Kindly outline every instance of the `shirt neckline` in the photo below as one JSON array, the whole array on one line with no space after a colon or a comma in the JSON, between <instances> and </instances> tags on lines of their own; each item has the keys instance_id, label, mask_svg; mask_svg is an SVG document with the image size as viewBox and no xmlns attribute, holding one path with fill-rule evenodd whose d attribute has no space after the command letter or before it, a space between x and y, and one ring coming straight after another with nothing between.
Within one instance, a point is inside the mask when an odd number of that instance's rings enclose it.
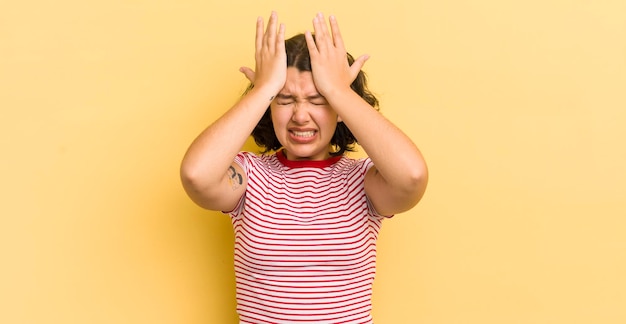
<instances>
[{"instance_id":1,"label":"shirt neckline","mask_svg":"<svg viewBox=\"0 0 626 324\"><path fill-rule=\"evenodd\" d=\"M288 160L285 155L284 150L279 150L281 151L276 152L276 156L279 161L285 166L289 168L323 168L328 167L334 164L340 160L343 156L331 156L330 158L323 160Z\"/></svg>"}]
</instances>

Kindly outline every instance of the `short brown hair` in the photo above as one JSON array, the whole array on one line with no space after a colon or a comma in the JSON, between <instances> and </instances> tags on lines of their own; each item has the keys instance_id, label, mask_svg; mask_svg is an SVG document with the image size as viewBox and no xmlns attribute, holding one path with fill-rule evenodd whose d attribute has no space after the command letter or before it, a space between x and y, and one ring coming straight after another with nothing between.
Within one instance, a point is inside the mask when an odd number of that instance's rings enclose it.
<instances>
[{"instance_id":1,"label":"short brown hair","mask_svg":"<svg viewBox=\"0 0 626 324\"><path fill-rule=\"evenodd\" d=\"M299 34L290 38L285 41L285 46L287 58L287 66L296 68L300 71L312 71L310 57L304 34ZM279 150L282 146L275 134L270 111L269 106L265 113L252 132L252 135L256 143L263 148L263 153ZM337 149L330 154L333 156L343 155L346 151L354 151L354 144L359 142L343 122L339 122L330 143ZM363 71L359 71L358 75L351 85L351 88L369 104L378 111L378 99L368 90L366 76ZM354 59L351 54L347 53L347 58L350 65L354 64ZM254 86L251 84L246 91L246 93Z\"/></svg>"}]
</instances>

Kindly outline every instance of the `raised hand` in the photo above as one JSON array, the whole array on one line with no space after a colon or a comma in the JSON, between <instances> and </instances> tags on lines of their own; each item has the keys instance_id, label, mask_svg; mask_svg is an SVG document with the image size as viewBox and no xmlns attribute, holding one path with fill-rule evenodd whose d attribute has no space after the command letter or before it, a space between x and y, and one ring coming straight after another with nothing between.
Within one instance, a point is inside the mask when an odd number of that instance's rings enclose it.
<instances>
[{"instance_id":1,"label":"raised hand","mask_svg":"<svg viewBox=\"0 0 626 324\"><path fill-rule=\"evenodd\" d=\"M356 78L359 72L369 57L368 55L363 55L357 58L351 66L348 62L347 54L337 21L334 16L330 16L329 20L330 24L330 31L328 30L326 21L323 15L320 13L314 18L313 22L315 37L309 32L305 33L307 44L311 59L313 78L317 89L323 96L327 97L335 91L342 91L347 89Z\"/></svg>"},{"instance_id":2,"label":"raised hand","mask_svg":"<svg viewBox=\"0 0 626 324\"><path fill-rule=\"evenodd\" d=\"M241 67L240 71L254 84L255 88L262 87L268 87L273 93L277 93L281 90L285 83L286 77L285 29L284 24L278 25L278 20L276 12L272 12L268 22L267 30L264 30L264 22L262 17L257 18L256 29L255 56L255 71L248 67Z\"/></svg>"}]
</instances>

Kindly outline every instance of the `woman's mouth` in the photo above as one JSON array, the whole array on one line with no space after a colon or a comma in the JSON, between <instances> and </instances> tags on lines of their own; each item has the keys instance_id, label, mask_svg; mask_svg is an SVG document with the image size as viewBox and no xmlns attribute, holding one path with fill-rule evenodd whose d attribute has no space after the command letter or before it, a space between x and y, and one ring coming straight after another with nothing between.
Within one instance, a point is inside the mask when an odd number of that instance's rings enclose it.
<instances>
[{"instance_id":1,"label":"woman's mouth","mask_svg":"<svg viewBox=\"0 0 626 324\"><path fill-rule=\"evenodd\" d=\"M314 130L301 131L295 130L290 130L289 132L291 140L297 143L308 143L314 140L316 136L317 132Z\"/></svg>"},{"instance_id":2,"label":"woman's mouth","mask_svg":"<svg viewBox=\"0 0 626 324\"><path fill-rule=\"evenodd\" d=\"M306 138L312 137L315 135L315 131L311 130L309 131L291 131L292 134L297 137Z\"/></svg>"}]
</instances>

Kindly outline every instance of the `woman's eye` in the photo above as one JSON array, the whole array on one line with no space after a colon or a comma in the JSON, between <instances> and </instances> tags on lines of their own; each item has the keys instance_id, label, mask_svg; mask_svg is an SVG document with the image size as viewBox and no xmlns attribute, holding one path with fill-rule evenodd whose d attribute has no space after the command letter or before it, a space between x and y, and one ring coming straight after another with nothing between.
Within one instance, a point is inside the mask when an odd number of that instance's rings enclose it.
<instances>
[{"instance_id":1,"label":"woman's eye","mask_svg":"<svg viewBox=\"0 0 626 324\"><path fill-rule=\"evenodd\" d=\"M293 103L293 101L278 101L277 104L280 105L289 105Z\"/></svg>"},{"instance_id":2,"label":"woman's eye","mask_svg":"<svg viewBox=\"0 0 626 324\"><path fill-rule=\"evenodd\" d=\"M328 104L324 101L312 101L314 102L310 102L314 105L324 105Z\"/></svg>"}]
</instances>

